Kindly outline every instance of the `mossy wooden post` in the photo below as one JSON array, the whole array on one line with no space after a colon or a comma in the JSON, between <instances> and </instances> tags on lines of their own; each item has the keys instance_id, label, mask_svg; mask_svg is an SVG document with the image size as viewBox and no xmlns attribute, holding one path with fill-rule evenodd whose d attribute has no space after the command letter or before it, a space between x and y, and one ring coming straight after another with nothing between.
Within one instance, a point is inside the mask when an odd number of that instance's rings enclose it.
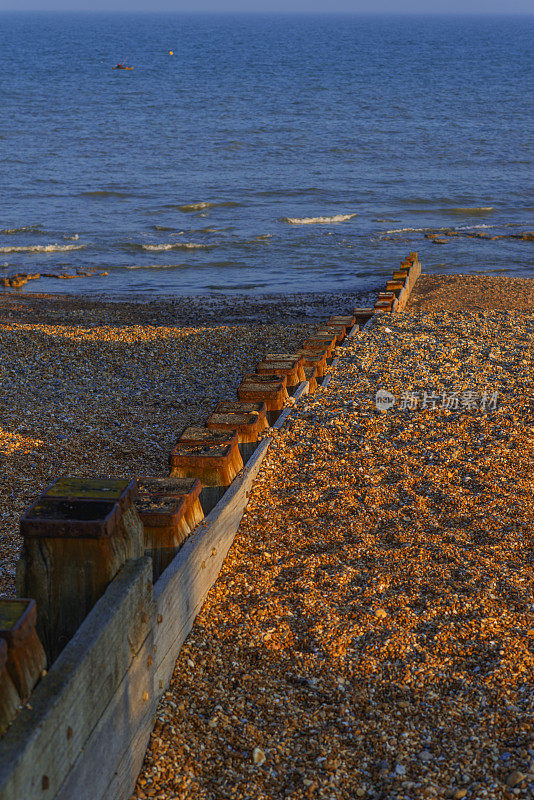
<instances>
[{"instance_id":1,"label":"mossy wooden post","mask_svg":"<svg viewBox=\"0 0 534 800\"><path fill-rule=\"evenodd\" d=\"M22 556L17 568L17 594L36 599L37 606L37 630L50 664L54 661L110 583L127 560L140 558L144 552L143 528L134 504L137 485L136 480L60 478L33 505L20 521L23 540Z\"/></svg>"},{"instance_id":2,"label":"mossy wooden post","mask_svg":"<svg viewBox=\"0 0 534 800\"><path fill-rule=\"evenodd\" d=\"M288 398L287 387L287 379L285 375L282 376L270 374L266 375L250 374L244 376L237 393L239 401L265 402L267 410L267 416L268 420L271 425L275 422L284 407L285 402Z\"/></svg>"},{"instance_id":3,"label":"mossy wooden post","mask_svg":"<svg viewBox=\"0 0 534 800\"><path fill-rule=\"evenodd\" d=\"M206 425L211 430L228 431L237 430L239 447L244 463L246 463L256 448L261 433L268 427L267 414L267 408L265 402L259 402L221 401L208 419Z\"/></svg>"},{"instance_id":4,"label":"mossy wooden post","mask_svg":"<svg viewBox=\"0 0 534 800\"><path fill-rule=\"evenodd\" d=\"M184 542L204 516L199 499L201 484L199 480L194 478L162 478L140 477L138 481L138 489L136 507L144 528L145 555L152 557L153 571L154 582L170 563Z\"/></svg>"},{"instance_id":5,"label":"mossy wooden post","mask_svg":"<svg viewBox=\"0 0 534 800\"><path fill-rule=\"evenodd\" d=\"M0 639L0 736L4 734L9 725L18 712L21 703L21 699L11 678L7 667L8 649L7 643L4 639Z\"/></svg>"},{"instance_id":6,"label":"mossy wooden post","mask_svg":"<svg viewBox=\"0 0 534 800\"><path fill-rule=\"evenodd\" d=\"M222 432L192 426L185 429L170 456L170 476L182 478L198 478L202 485L201 502L205 515L209 512L223 495L227 488L243 467L243 462L238 445L237 431Z\"/></svg>"},{"instance_id":7,"label":"mossy wooden post","mask_svg":"<svg viewBox=\"0 0 534 800\"><path fill-rule=\"evenodd\" d=\"M46 666L46 656L36 631L37 613L36 602L32 599L1 599L0 604L0 637L7 642L7 669L20 697L23 701L27 700Z\"/></svg>"}]
</instances>

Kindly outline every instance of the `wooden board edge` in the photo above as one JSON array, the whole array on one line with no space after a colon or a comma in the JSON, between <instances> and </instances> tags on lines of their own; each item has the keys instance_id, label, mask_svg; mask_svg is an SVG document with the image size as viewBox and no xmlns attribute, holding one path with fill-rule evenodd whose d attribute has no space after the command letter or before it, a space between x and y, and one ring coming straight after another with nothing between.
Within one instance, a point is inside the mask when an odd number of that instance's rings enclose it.
<instances>
[{"instance_id":1,"label":"wooden board edge","mask_svg":"<svg viewBox=\"0 0 534 800\"><path fill-rule=\"evenodd\" d=\"M0 800L52 798L77 760L98 721L113 698L115 691L113 685L121 680L151 627L153 607L150 558L127 562L79 628L77 632L32 694L30 703L24 708L0 742ZM115 658L109 659L111 636L117 629L122 632L123 652L117 646L113 652ZM47 789L43 789L43 776L46 776Z\"/></svg>"}]
</instances>

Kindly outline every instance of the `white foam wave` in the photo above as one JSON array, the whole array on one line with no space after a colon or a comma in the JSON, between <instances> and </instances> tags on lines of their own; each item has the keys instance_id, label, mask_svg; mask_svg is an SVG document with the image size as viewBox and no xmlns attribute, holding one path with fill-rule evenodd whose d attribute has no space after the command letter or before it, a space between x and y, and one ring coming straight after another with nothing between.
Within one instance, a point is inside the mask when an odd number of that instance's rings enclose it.
<instances>
[{"instance_id":1,"label":"white foam wave","mask_svg":"<svg viewBox=\"0 0 534 800\"><path fill-rule=\"evenodd\" d=\"M408 232L422 232L426 230L431 230L427 228L414 228L408 227L406 228L394 229L388 230L383 233L388 234Z\"/></svg>"},{"instance_id":2,"label":"white foam wave","mask_svg":"<svg viewBox=\"0 0 534 800\"><path fill-rule=\"evenodd\" d=\"M153 245L142 245L142 249L147 251L156 252L173 250L202 249L210 249L214 245L191 243L178 242L176 243L168 243Z\"/></svg>"},{"instance_id":3,"label":"white foam wave","mask_svg":"<svg viewBox=\"0 0 534 800\"><path fill-rule=\"evenodd\" d=\"M479 224L475 225L457 226L455 227L449 226L438 228L429 227L417 228L405 227L407 228L392 229L384 231L383 234L389 234L411 232L431 232L457 230L467 230L485 228L494 228L499 227L498 225L486 224Z\"/></svg>"},{"instance_id":4,"label":"white foam wave","mask_svg":"<svg viewBox=\"0 0 534 800\"><path fill-rule=\"evenodd\" d=\"M498 225L484 224L476 224L478 225L461 226L456 228L458 230L484 229L487 228L495 228L499 227Z\"/></svg>"},{"instance_id":5,"label":"white foam wave","mask_svg":"<svg viewBox=\"0 0 534 800\"><path fill-rule=\"evenodd\" d=\"M85 245L60 245L55 244L51 245L18 246L6 247L0 247L0 253L14 253L33 252L37 253L60 252L64 252L74 250L79 250L85 247Z\"/></svg>"},{"instance_id":6,"label":"white foam wave","mask_svg":"<svg viewBox=\"0 0 534 800\"><path fill-rule=\"evenodd\" d=\"M331 216L312 217L304 218L296 218L284 217L283 221L289 224L297 225L312 224L328 224L346 221L351 219L356 216L356 212L351 214L339 214Z\"/></svg>"}]
</instances>

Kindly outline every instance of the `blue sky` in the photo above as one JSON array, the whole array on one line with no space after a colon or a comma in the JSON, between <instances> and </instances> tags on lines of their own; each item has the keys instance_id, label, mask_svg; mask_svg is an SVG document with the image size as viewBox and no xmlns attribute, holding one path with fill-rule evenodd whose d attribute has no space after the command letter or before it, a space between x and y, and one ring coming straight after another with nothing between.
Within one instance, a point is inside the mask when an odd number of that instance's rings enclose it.
<instances>
[{"instance_id":1,"label":"blue sky","mask_svg":"<svg viewBox=\"0 0 534 800\"><path fill-rule=\"evenodd\" d=\"M234 13L238 12L281 13L417 13L480 14L495 13L512 14L533 12L532 0L327 0L245 0L0 0L0 11L53 11L57 10L72 11L122 11L194 13L203 12Z\"/></svg>"}]
</instances>

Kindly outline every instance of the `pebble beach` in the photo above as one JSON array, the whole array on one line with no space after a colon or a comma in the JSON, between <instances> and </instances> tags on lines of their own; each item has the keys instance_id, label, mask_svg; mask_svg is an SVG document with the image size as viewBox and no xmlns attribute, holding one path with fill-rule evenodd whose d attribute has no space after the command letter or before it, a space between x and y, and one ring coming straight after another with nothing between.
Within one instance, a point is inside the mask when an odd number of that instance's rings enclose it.
<instances>
[{"instance_id":1,"label":"pebble beach","mask_svg":"<svg viewBox=\"0 0 534 800\"><path fill-rule=\"evenodd\" d=\"M253 371L266 352L291 351L314 329L324 314L369 301L368 295L323 295L208 298L183 298L151 303L133 303L5 292L0 295L0 451L3 467L0 482L0 596L13 596L15 589L15 566L21 543L19 532L19 517L58 475L131 477L137 475L167 475L169 452L185 426L203 422L221 399L233 398L243 375Z\"/></svg>"},{"instance_id":2,"label":"pebble beach","mask_svg":"<svg viewBox=\"0 0 534 800\"><path fill-rule=\"evenodd\" d=\"M532 546L532 462L534 442L532 281L494 280L489 293L484 279L456 279L455 291L445 303L448 278L431 287L422 276L411 307L401 316L385 315L340 350L341 358L326 390L302 399L266 459L227 561L178 659L172 685L160 703L155 728L134 798L361 798L530 798L534 790L534 658ZM387 412L378 411L374 397L380 387L399 399ZM454 297L464 289L477 310L456 310ZM501 310L506 291L515 292L515 306L531 310ZM440 408L442 396L458 392L459 408ZM400 407L406 394L419 398L418 408ZM436 398L421 408L425 393Z\"/></svg>"},{"instance_id":3,"label":"pebble beach","mask_svg":"<svg viewBox=\"0 0 534 800\"><path fill-rule=\"evenodd\" d=\"M533 310L534 280L422 275L404 314L382 316L338 349L339 361L326 388L298 401L286 427L279 432L264 463L228 558L179 656L170 689L162 698L146 758L132 799L307 798L528 798L534 791L534 678L532 461L534 445ZM343 296L301 301L295 298L268 315L274 304L220 304L208 312L205 305L99 303L5 294L0 305L1 440L4 469L0 488L2 545L1 592L11 597L19 545L18 517L58 474L103 475L166 474L168 453L183 426L204 420L219 399L233 396L240 379L269 351L290 352L331 313L345 313L369 299ZM386 410L377 409L376 392L381 390L394 400Z\"/></svg>"}]
</instances>

